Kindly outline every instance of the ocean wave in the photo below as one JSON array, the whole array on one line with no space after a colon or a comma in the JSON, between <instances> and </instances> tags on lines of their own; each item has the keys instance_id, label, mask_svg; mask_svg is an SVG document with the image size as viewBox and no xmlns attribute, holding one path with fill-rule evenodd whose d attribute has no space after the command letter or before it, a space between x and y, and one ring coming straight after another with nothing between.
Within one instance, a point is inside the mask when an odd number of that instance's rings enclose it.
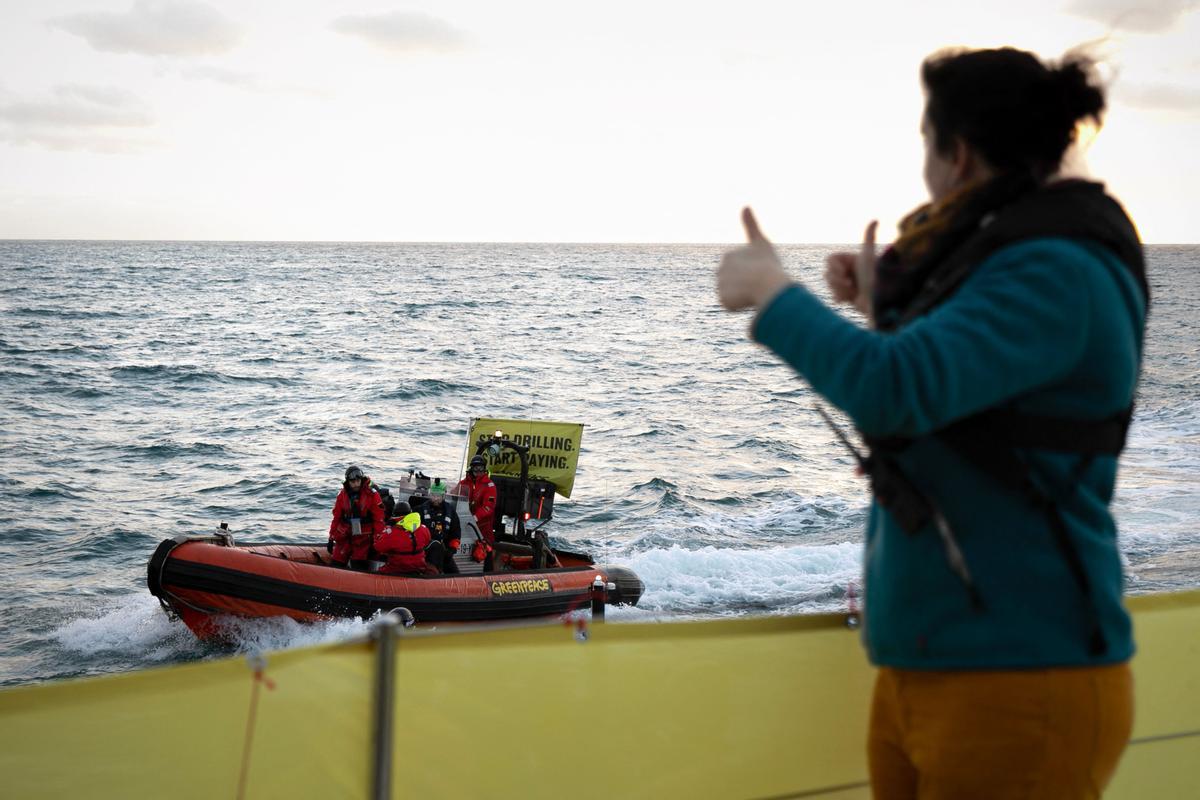
<instances>
[{"instance_id":1,"label":"ocean wave","mask_svg":"<svg viewBox=\"0 0 1200 800\"><path fill-rule=\"evenodd\" d=\"M60 483L40 483L25 494L26 498L32 500L56 500L63 499L79 501L83 497L71 488Z\"/></svg>"},{"instance_id":2,"label":"ocean wave","mask_svg":"<svg viewBox=\"0 0 1200 800\"><path fill-rule=\"evenodd\" d=\"M223 495L242 500L257 498L275 498L282 502L290 505L297 494L297 485L295 481L285 476L279 477L245 477L231 483L199 488L195 493L199 495ZM228 514L244 515L248 507L210 506L208 510L213 510ZM245 468L240 473L245 474Z\"/></svg>"},{"instance_id":3,"label":"ocean wave","mask_svg":"<svg viewBox=\"0 0 1200 800\"><path fill-rule=\"evenodd\" d=\"M799 461L805 459L805 451L799 443L780 439L766 438L751 436L739 442L736 447L757 450L792 461Z\"/></svg>"},{"instance_id":4,"label":"ocean wave","mask_svg":"<svg viewBox=\"0 0 1200 800\"><path fill-rule=\"evenodd\" d=\"M690 549L677 546L635 554L624 563L635 571L647 586L637 608L641 613L698 614L735 614L739 613L830 610L841 603L849 585L861 586L861 544L844 542L830 545L780 547L767 550L726 549L711 547Z\"/></svg>"},{"instance_id":5,"label":"ocean wave","mask_svg":"<svg viewBox=\"0 0 1200 800\"><path fill-rule=\"evenodd\" d=\"M113 349L111 345L97 344L83 345L79 344L36 347L0 344L0 353L6 355L40 357L49 357L67 355L94 355L103 354Z\"/></svg>"},{"instance_id":6,"label":"ocean wave","mask_svg":"<svg viewBox=\"0 0 1200 800\"><path fill-rule=\"evenodd\" d=\"M755 497L677 498L665 503L644 499L592 500L569 524L576 533L577 546L604 551L614 557L679 546L689 550L704 547L725 548L766 548L798 544L826 544L832 541L861 540L866 520L866 505L835 495L813 497L790 493L771 492Z\"/></svg>"},{"instance_id":7,"label":"ocean wave","mask_svg":"<svg viewBox=\"0 0 1200 800\"><path fill-rule=\"evenodd\" d=\"M63 394L66 397L76 399L95 399L113 397L113 392L92 387L77 386L66 390Z\"/></svg>"},{"instance_id":8,"label":"ocean wave","mask_svg":"<svg viewBox=\"0 0 1200 800\"><path fill-rule=\"evenodd\" d=\"M155 364L157 365L129 365L110 368L109 373L114 379L142 384L167 383L177 388L185 388L206 384L258 384L275 387L297 386L301 381L291 377L268 375L238 375L219 372L192 365Z\"/></svg>"},{"instance_id":9,"label":"ocean wave","mask_svg":"<svg viewBox=\"0 0 1200 800\"><path fill-rule=\"evenodd\" d=\"M383 400L410 400L428 397L439 397L450 394L461 394L476 393L482 390L474 384L460 383L436 379L418 379L414 381L405 381L405 386L381 393L376 398Z\"/></svg>"},{"instance_id":10,"label":"ocean wave","mask_svg":"<svg viewBox=\"0 0 1200 800\"><path fill-rule=\"evenodd\" d=\"M369 353L355 350L347 351L336 351L324 350L316 354L320 364L341 366L347 364L376 364L384 360ZM306 333L297 333L298 336L306 336Z\"/></svg>"},{"instance_id":11,"label":"ocean wave","mask_svg":"<svg viewBox=\"0 0 1200 800\"><path fill-rule=\"evenodd\" d=\"M61 555L64 563L75 561L87 561L98 558L121 557L129 552L130 545L136 542L147 548L151 548L158 537L152 534L140 532L125 527L109 526L98 528L92 525L85 513L64 519L59 532L45 546L44 553Z\"/></svg>"},{"instance_id":12,"label":"ocean wave","mask_svg":"<svg viewBox=\"0 0 1200 800\"><path fill-rule=\"evenodd\" d=\"M232 455L231 449L219 443L205 442L179 443L172 441L166 441L123 448L122 459L127 460L157 462L197 455L220 456L224 457Z\"/></svg>"},{"instance_id":13,"label":"ocean wave","mask_svg":"<svg viewBox=\"0 0 1200 800\"><path fill-rule=\"evenodd\" d=\"M476 309L482 305L479 301L471 299L463 299L440 297L427 299L420 299L404 303L394 312L400 314L413 310L446 308L447 309Z\"/></svg>"},{"instance_id":14,"label":"ocean wave","mask_svg":"<svg viewBox=\"0 0 1200 800\"><path fill-rule=\"evenodd\" d=\"M677 491L679 487L674 483L664 478L655 477L645 483L636 484L632 487L631 491L635 493L648 491L662 493L672 492Z\"/></svg>"},{"instance_id":15,"label":"ocean wave","mask_svg":"<svg viewBox=\"0 0 1200 800\"><path fill-rule=\"evenodd\" d=\"M18 307L11 309L8 313L17 316L40 318L51 318L65 321L87 319L110 319L136 315L128 315L122 311L112 310L92 310L75 307L65 307L61 304L50 307Z\"/></svg>"}]
</instances>

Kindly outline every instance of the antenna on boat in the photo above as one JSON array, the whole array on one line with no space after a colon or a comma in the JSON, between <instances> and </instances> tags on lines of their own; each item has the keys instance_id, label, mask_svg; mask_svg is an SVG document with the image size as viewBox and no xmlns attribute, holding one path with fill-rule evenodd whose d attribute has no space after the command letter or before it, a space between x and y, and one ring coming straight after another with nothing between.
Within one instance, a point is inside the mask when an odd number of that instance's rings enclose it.
<instances>
[{"instance_id":1,"label":"antenna on boat","mask_svg":"<svg viewBox=\"0 0 1200 800\"><path fill-rule=\"evenodd\" d=\"M468 420L468 428L464 443L462 456L460 460L460 465L459 472L462 473L467 463L467 458L471 445L471 433L478 418L473 417Z\"/></svg>"}]
</instances>

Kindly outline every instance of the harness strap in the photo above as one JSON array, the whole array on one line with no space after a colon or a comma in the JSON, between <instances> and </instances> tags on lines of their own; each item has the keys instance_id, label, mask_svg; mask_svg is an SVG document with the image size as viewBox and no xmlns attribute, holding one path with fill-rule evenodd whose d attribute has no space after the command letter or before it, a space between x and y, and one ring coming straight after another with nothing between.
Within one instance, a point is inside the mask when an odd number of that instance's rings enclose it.
<instances>
[{"instance_id":1,"label":"harness strap","mask_svg":"<svg viewBox=\"0 0 1200 800\"><path fill-rule=\"evenodd\" d=\"M353 518L361 518L362 516L358 508L358 498L357 493L352 493L347 486L346 492L348 501L347 508L343 513L341 518L343 522L347 522Z\"/></svg>"},{"instance_id":2,"label":"harness strap","mask_svg":"<svg viewBox=\"0 0 1200 800\"><path fill-rule=\"evenodd\" d=\"M874 452L862 465L870 481L872 492L881 506L889 511L899 526L909 535L914 535L932 522L941 540L948 565L962 584L975 611L982 612L986 607L970 572L956 536L941 511L932 500L913 485L894 460Z\"/></svg>"},{"instance_id":3,"label":"harness strap","mask_svg":"<svg viewBox=\"0 0 1200 800\"><path fill-rule=\"evenodd\" d=\"M424 548L419 547L415 533L415 531L410 531L403 529L409 535L411 550L403 551L392 551L399 555L410 556L424 552Z\"/></svg>"},{"instance_id":4,"label":"harness strap","mask_svg":"<svg viewBox=\"0 0 1200 800\"><path fill-rule=\"evenodd\" d=\"M1133 412L1132 405L1108 418L1099 420L1083 420L1076 418L1043 416L1006 409L993 409L981 412L951 425L936 434L950 443L968 443L972 449L985 446L1024 447L1093 456L1101 455L1118 456L1124 448Z\"/></svg>"},{"instance_id":5,"label":"harness strap","mask_svg":"<svg viewBox=\"0 0 1200 800\"><path fill-rule=\"evenodd\" d=\"M814 408L842 444L853 456L861 469L869 478L872 492L881 506L888 510L901 528L909 535L914 535L932 521L942 542L944 552L951 570L961 581L975 612L982 612L987 608L974 582L954 532L935 503L914 486L896 463L879 448L868 456L863 456L819 402L814 404Z\"/></svg>"},{"instance_id":6,"label":"harness strap","mask_svg":"<svg viewBox=\"0 0 1200 800\"><path fill-rule=\"evenodd\" d=\"M1071 537L1058 503L1034 478L1033 469L1007 440L1003 433L972 425L968 429L950 427L936 434L965 460L998 483L1022 495L1046 520L1056 547L1065 562L1084 600L1088 631L1088 646L1090 654L1098 656L1107 652L1107 642L1102 630L1098 608L1082 558ZM1112 442L1098 442L1095 452L1084 452L1072 472L1068 492L1076 491L1083 474L1097 455L1117 455L1125 439L1122 431L1120 445L1113 451L1100 446L1112 447ZM1132 409L1128 409L1117 416L1129 420ZM1058 449L1068 452L1080 452L1063 447Z\"/></svg>"}]
</instances>

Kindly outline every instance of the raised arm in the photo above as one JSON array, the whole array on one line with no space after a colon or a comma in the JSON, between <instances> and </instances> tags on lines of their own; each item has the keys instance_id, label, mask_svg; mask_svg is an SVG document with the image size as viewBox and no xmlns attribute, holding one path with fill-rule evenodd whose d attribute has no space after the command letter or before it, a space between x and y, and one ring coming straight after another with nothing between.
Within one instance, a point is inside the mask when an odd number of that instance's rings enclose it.
<instances>
[{"instance_id":1,"label":"raised arm","mask_svg":"<svg viewBox=\"0 0 1200 800\"><path fill-rule=\"evenodd\" d=\"M866 330L838 315L803 287L795 285L776 295L761 311L752 328L754 337L779 355L812 384L814 389L848 414L865 434L914 436L933 430L1063 376L1078 360L1087 337L1088 297L1082 265L1061 257L1063 247L1077 247L1058 240L1035 240L1005 248L988 259L950 301L893 335Z\"/></svg>"}]
</instances>

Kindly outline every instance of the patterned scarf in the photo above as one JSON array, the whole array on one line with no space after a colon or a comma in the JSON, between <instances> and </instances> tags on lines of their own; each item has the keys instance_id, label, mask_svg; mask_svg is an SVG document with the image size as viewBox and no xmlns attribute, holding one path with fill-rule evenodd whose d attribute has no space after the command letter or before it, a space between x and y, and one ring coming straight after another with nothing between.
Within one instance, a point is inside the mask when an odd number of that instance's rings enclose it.
<instances>
[{"instance_id":1,"label":"patterned scarf","mask_svg":"<svg viewBox=\"0 0 1200 800\"><path fill-rule=\"evenodd\" d=\"M878 259L873 301L875 321L878 327L884 331L894 326L892 322L915 297L924 283L943 261L977 232L989 216L1011 202L1036 188L1037 182L1029 175L1007 175L984 181L976 181L958 188L937 202L922 205L903 218L899 225L899 237Z\"/></svg>"},{"instance_id":2,"label":"patterned scarf","mask_svg":"<svg viewBox=\"0 0 1200 800\"><path fill-rule=\"evenodd\" d=\"M956 216L964 209L970 196L979 189L983 182L975 181L958 188L936 203L926 203L916 208L902 219L898 226L899 235L890 249L895 251L895 256L902 264L917 264L930 250L935 240L949 229Z\"/></svg>"}]
</instances>

